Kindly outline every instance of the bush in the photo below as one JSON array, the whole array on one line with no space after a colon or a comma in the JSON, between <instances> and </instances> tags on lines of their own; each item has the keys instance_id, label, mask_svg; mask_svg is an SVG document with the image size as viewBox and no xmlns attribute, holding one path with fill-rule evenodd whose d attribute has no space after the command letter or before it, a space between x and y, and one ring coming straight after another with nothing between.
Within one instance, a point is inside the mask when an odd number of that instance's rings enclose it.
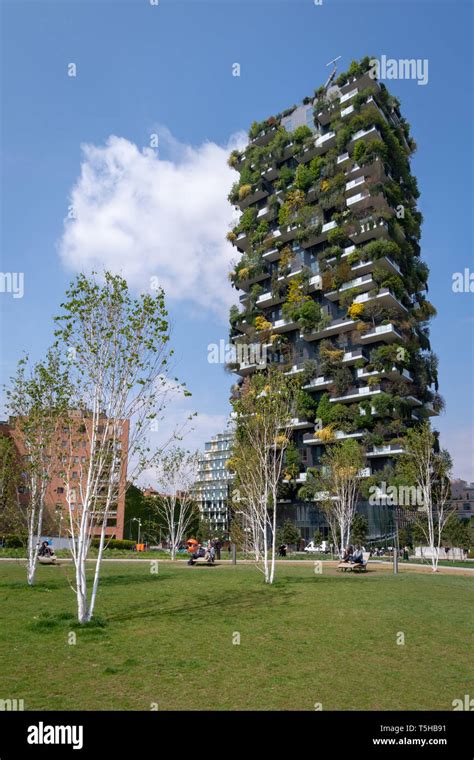
<instances>
[{"instance_id":1,"label":"bush","mask_svg":"<svg viewBox=\"0 0 474 760\"><path fill-rule=\"evenodd\" d=\"M21 548L26 546L28 540L26 535L12 534L7 534L9 535L0 536L0 538L3 542L4 548Z\"/></svg>"},{"instance_id":2,"label":"bush","mask_svg":"<svg viewBox=\"0 0 474 760\"><path fill-rule=\"evenodd\" d=\"M136 544L136 542L131 540L126 540L112 539L108 541L106 540L105 546L107 549L122 550L131 550ZM100 544L100 540L98 538L94 538L91 543L91 547L98 548Z\"/></svg>"}]
</instances>

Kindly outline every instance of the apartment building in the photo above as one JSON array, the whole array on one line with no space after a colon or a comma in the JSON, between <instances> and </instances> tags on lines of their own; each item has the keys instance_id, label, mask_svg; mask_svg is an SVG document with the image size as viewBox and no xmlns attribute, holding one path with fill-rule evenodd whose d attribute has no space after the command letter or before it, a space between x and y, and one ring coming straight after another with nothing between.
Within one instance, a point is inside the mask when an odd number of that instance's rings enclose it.
<instances>
[{"instance_id":1,"label":"apartment building","mask_svg":"<svg viewBox=\"0 0 474 760\"><path fill-rule=\"evenodd\" d=\"M226 468L226 463L231 455L233 436L230 431L218 434L205 444L205 449L200 458L199 463L198 478L193 489L201 514L216 528L227 530L229 526L229 498L232 476Z\"/></svg>"},{"instance_id":2,"label":"apartment building","mask_svg":"<svg viewBox=\"0 0 474 760\"><path fill-rule=\"evenodd\" d=\"M240 255L230 279L240 293L240 307L230 309L231 338L235 345L251 347L259 360L252 360L252 351L239 353L247 358L232 367L240 377L232 392L236 393L244 377L276 363L288 376L296 376L300 381L299 408L294 411L293 438L300 457L300 475L283 500L280 515L291 516L307 540L321 524L317 504L301 502L297 497L298 485L305 481L308 467L318 467L327 444L352 437L364 445L367 460L362 475L377 480L402 452L405 430L438 413L442 402L437 392L436 360L430 349L428 322L435 310L426 297L428 268L421 258L420 237L421 215L417 208L418 188L410 167L410 156L416 147L397 99L370 74L368 57L316 90L299 104L250 127L248 146L242 151L233 151L228 162L239 174L228 199L243 212L228 237ZM387 510L361 503L360 509L368 515L371 535L384 534L390 521Z\"/></svg>"},{"instance_id":3,"label":"apartment building","mask_svg":"<svg viewBox=\"0 0 474 760\"><path fill-rule=\"evenodd\" d=\"M58 424L49 452L45 456L52 463L46 491L46 505L45 526L61 537L67 537L67 527L69 518L68 503L74 513L80 514L81 504L81 492L85 488L87 471L91 450L92 418L86 412L72 411L69 420ZM129 420L122 420L116 426L114 486L115 503L108 514L106 529L106 537L123 539L128 451ZM13 418L6 422L0 422L0 435L5 435L11 438L21 460L26 455L20 428ZM94 534L100 534L102 523L100 515L101 505L101 498L105 498L105 477L96 506ZM105 416L95 430L98 436L107 432ZM28 491L25 487L21 498L25 501L28 497Z\"/></svg>"},{"instance_id":4,"label":"apartment building","mask_svg":"<svg viewBox=\"0 0 474 760\"><path fill-rule=\"evenodd\" d=\"M459 519L466 520L470 520L474 515L474 483L459 479L453 479L451 482L451 501L454 506L456 506Z\"/></svg>"}]
</instances>

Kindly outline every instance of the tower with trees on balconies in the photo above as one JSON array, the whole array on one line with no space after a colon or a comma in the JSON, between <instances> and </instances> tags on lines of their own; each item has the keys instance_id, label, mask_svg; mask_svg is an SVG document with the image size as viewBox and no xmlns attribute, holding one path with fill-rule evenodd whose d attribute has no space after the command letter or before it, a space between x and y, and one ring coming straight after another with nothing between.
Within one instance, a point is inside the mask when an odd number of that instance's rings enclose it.
<instances>
[{"instance_id":1,"label":"tower with trees on balconies","mask_svg":"<svg viewBox=\"0 0 474 760\"><path fill-rule=\"evenodd\" d=\"M405 430L438 413L443 405L437 386L437 360L430 347L428 321L437 312L426 297L428 268L421 257L420 232L422 217L417 208L418 188L409 163L415 147L407 121L401 115L399 101L374 77L368 56L297 105L250 127L248 146L242 151L233 151L228 162L239 174L228 199L242 211L238 223L227 235L240 256L229 278L239 292L241 308L233 306L230 314L231 336L236 347L253 348L260 361L238 361L245 352L239 350L233 369L240 375L235 394L247 376L273 363L300 381L290 457L299 462L299 476L282 487L283 520L289 513L308 539L318 525L316 505L298 499L298 488L310 467L318 467L327 444L354 437L365 447L367 484L382 477L402 450Z\"/></svg>"}]
</instances>

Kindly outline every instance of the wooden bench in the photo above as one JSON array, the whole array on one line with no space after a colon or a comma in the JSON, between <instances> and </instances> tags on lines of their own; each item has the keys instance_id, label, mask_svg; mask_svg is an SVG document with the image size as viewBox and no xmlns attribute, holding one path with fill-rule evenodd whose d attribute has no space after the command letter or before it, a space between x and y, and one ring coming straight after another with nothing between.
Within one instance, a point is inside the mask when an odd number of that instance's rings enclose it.
<instances>
[{"instance_id":1,"label":"wooden bench","mask_svg":"<svg viewBox=\"0 0 474 760\"><path fill-rule=\"evenodd\" d=\"M337 569L345 571L349 570L359 572L367 572L367 564L370 556L370 552L364 552L362 562L355 563L347 562L340 562L337 567Z\"/></svg>"}]
</instances>

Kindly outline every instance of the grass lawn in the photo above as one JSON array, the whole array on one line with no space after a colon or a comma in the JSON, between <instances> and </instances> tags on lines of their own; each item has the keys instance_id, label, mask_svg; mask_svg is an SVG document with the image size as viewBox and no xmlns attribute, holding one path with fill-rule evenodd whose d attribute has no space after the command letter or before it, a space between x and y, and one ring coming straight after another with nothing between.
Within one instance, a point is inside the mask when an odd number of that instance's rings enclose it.
<instances>
[{"instance_id":1,"label":"grass lawn","mask_svg":"<svg viewBox=\"0 0 474 760\"><path fill-rule=\"evenodd\" d=\"M325 709L396 710L400 709L451 710L452 700L473 692L473 674L470 653L473 581L470 577L404 571L396 577L379 564L365 575L339 574L328 567L318 576L310 566L278 566L275 586L266 587L259 573L251 566L186 567L160 564L158 575L152 575L147 564L104 564L96 613L100 624L80 629L75 626L75 599L66 579L72 576L72 566L39 567L36 587L26 587L24 568L17 563L0 563L0 616L1 698L24 699L26 709L149 710L152 702L162 710L312 710L318 701ZM70 631L78 633L76 646L67 643ZM397 632L405 633L405 646L396 645ZM240 645L232 644L234 632L240 632Z\"/></svg>"}]
</instances>

